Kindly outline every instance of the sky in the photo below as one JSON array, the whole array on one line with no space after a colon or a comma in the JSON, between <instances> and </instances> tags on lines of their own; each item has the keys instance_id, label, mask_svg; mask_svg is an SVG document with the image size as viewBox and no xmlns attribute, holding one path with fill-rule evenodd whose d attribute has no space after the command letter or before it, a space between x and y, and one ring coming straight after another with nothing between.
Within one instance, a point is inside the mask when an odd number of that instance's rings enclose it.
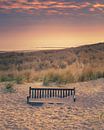
<instances>
[{"instance_id":1,"label":"sky","mask_svg":"<svg viewBox=\"0 0 104 130\"><path fill-rule=\"evenodd\" d=\"M33 50L43 48L48 48L46 49L52 48L71 47L83 45L87 44L91 44L100 42L104 42L104 0L0 0L0 51L7 50Z\"/></svg>"}]
</instances>

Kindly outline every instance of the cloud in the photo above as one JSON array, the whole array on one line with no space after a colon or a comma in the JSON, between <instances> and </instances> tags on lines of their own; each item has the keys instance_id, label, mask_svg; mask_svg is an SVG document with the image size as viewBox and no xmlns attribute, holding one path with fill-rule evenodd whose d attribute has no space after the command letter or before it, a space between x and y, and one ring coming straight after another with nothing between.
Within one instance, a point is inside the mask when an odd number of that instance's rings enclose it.
<instances>
[{"instance_id":1,"label":"cloud","mask_svg":"<svg viewBox=\"0 0 104 130\"><path fill-rule=\"evenodd\" d=\"M25 12L33 14L37 12L43 12L47 14L67 14L67 15L71 13L79 13L77 12L83 13L83 14L87 12L88 13L92 12L96 14L98 9L103 15L104 11L104 2L102 2L102 3L97 0L93 0L91 1L83 0L85 1L80 0L76 2L72 0L68 1L64 0L8 0L10 1L6 0L0 0L0 12L4 11L5 13L7 12L11 12L15 10L17 12L22 12L26 11Z\"/></svg>"},{"instance_id":2,"label":"cloud","mask_svg":"<svg viewBox=\"0 0 104 130\"><path fill-rule=\"evenodd\" d=\"M92 6L95 8L100 8L98 7L104 8L104 4L97 3Z\"/></svg>"}]
</instances>

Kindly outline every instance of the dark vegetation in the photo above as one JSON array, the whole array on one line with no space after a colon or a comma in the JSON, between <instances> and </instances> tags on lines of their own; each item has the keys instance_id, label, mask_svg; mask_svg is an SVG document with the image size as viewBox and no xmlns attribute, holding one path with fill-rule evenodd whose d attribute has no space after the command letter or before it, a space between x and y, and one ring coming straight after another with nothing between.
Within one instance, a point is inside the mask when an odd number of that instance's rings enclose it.
<instances>
[{"instance_id":1,"label":"dark vegetation","mask_svg":"<svg viewBox=\"0 0 104 130\"><path fill-rule=\"evenodd\" d=\"M16 91L15 90L13 84L14 83L6 83L4 88L4 92L9 93L7 92L11 93Z\"/></svg>"}]
</instances>

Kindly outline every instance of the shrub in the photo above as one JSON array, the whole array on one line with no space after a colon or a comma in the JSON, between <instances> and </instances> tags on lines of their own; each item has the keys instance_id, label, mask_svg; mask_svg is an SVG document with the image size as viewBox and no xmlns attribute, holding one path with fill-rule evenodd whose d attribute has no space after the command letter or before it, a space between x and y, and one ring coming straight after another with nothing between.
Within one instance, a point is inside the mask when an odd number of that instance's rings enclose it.
<instances>
[{"instance_id":1,"label":"shrub","mask_svg":"<svg viewBox=\"0 0 104 130\"><path fill-rule=\"evenodd\" d=\"M68 70L62 74L62 80L63 78L62 82L66 84L69 83L75 82L75 78L72 73Z\"/></svg>"},{"instance_id":2,"label":"shrub","mask_svg":"<svg viewBox=\"0 0 104 130\"><path fill-rule=\"evenodd\" d=\"M83 81L94 80L99 78L104 77L104 72L100 72L98 71L99 72L90 71L86 72L88 71L84 72L82 72L82 73L79 77L78 81L82 81L83 83Z\"/></svg>"},{"instance_id":3,"label":"shrub","mask_svg":"<svg viewBox=\"0 0 104 130\"><path fill-rule=\"evenodd\" d=\"M43 81L43 85L48 86L50 84L48 83L56 82L58 80L58 76L56 76L54 72L50 72L44 76Z\"/></svg>"},{"instance_id":4,"label":"shrub","mask_svg":"<svg viewBox=\"0 0 104 130\"><path fill-rule=\"evenodd\" d=\"M95 79L95 76L93 72L91 71L87 72L82 72L79 77L78 81L83 81L81 82L85 81Z\"/></svg>"},{"instance_id":5,"label":"shrub","mask_svg":"<svg viewBox=\"0 0 104 130\"><path fill-rule=\"evenodd\" d=\"M60 63L59 66L59 68L63 69L66 68L67 65L64 63Z\"/></svg>"},{"instance_id":6,"label":"shrub","mask_svg":"<svg viewBox=\"0 0 104 130\"><path fill-rule=\"evenodd\" d=\"M13 77L9 77L9 76L4 75L0 77L0 82L11 81L15 80L14 79Z\"/></svg>"},{"instance_id":7,"label":"shrub","mask_svg":"<svg viewBox=\"0 0 104 130\"><path fill-rule=\"evenodd\" d=\"M48 86L49 85L49 81L48 77L45 76L43 80L43 84L44 86Z\"/></svg>"},{"instance_id":8,"label":"shrub","mask_svg":"<svg viewBox=\"0 0 104 130\"><path fill-rule=\"evenodd\" d=\"M32 80L31 72L26 72L25 71L24 76L27 82L31 82Z\"/></svg>"},{"instance_id":9,"label":"shrub","mask_svg":"<svg viewBox=\"0 0 104 130\"><path fill-rule=\"evenodd\" d=\"M7 83L5 86L4 91L7 92L15 92L15 89L13 87L13 83Z\"/></svg>"},{"instance_id":10,"label":"shrub","mask_svg":"<svg viewBox=\"0 0 104 130\"><path fill-rule=\"evenodd\" d=\"M104 78L104 72L102 72L98 71L96 74L96 78Z\"/></svg>"},{"instance_id":11,"label":"shrub","mask_svg":"<svg viewBox=\"0 0 104 130\"><path fill-rule=\"evenodd\" d=\"M17 76L15 80L17 84L22 84L24 81L24 77L20 76L18 76L18 78Z\"/></svg>"},{"instance_id":12,"label":"shrub","mask_svg":"<svg viewBox=\"0 0 104 130\"><path fill-rule=\"evenodd\" d=\"M62 84L71 83L69 82L74 82L75 80L73 75L68 71L63 71L59 70L61 71L55 70L57 71L54 70L52 71L51 71L45 75L43 81L43 85L47 86L51 83Z\"/></svg>"}]
</instances>

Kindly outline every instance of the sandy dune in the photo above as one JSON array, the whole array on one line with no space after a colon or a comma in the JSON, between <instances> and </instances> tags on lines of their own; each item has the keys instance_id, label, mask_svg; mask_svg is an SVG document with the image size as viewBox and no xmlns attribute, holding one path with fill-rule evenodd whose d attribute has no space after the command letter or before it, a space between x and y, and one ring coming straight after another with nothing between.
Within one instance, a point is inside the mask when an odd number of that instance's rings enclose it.
<instances>
[{"instance_id":1,"label":"sandy dune","mask_svg":"<svg viewBox=\"0 0 104 130\"><path fill-rule=\"evenodd\" d=\"M75 104L70 98L69 102L61 104L43 104L43 105L39 107L35 106L31 106L26 103L26 97L28 94L28 90L29 86L35 86L35 84L33 84L15 85L16 92L14 93L4 93L3 89L4 85L4 83L0 84L0 130L104 130L104 79L99 79L99 80L80 83L70 84L69 87L76 87L77 102L76 100Z\"/></svg>"}]
</instances>

